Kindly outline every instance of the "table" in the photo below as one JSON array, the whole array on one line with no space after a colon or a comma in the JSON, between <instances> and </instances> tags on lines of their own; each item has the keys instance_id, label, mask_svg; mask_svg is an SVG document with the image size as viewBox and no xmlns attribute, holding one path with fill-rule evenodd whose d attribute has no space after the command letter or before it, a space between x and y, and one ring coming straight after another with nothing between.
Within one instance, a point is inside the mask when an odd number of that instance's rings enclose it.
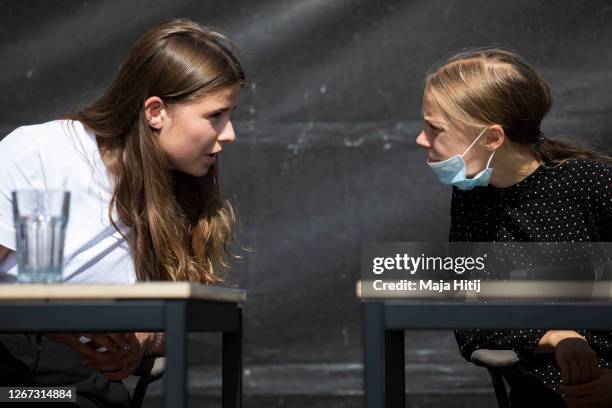
<instances>
[{"instance_id":1,"label":"table","mask_svg":"<svg viewBox=\"0 0 612 408\"><path fill-rule=\"evenodd\" d=\"M166 331L166 365L164 379L166 407L187 407L187 363L186 358L187 332L222 332L222 407L227 408L237 408L242 406L242 304L246 299L246 292L238 289L181 282L148 282L129 285L93 284L42 284L0 285L0 332L6 333L124 331Z\"/></svg>"},{"instance_id":2,"label":"table","mask_svg":"<svg viewBox=\"0 0 612 408\"><path fill-rule=\"evenodd\" d=\"M561 329L583 328L597 330L609 330L612 326L612 302L604 298L605 293L609 293L610 283L606 282L588 285L592 289L592 293L601 294L596 303L572 300L555 301L530 299L522 292L520 300L506 300L494 299L485 303L472 300L464 301L416 298L412 299L387 299L383 298L366 300L360 284L358 284L357 294L364 299L361 306L364 372L364 408L388 408L405 407L405 358L404 353L405 329L430 329L491 328L508 329L522 328ZM560 282L559 288L566 287L564 282Z\"/></svg>"}]
</instances>

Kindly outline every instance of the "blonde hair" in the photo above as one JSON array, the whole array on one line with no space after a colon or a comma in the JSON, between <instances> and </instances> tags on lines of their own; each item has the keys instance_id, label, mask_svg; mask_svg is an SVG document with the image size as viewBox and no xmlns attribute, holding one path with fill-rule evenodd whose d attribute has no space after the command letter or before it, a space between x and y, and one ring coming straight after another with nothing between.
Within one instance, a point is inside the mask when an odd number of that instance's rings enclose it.
<instances>
[{"instance_id":1,"label":"blonde hair","mask_svg":"<svg viewBox=\"0 0 612 408\"><path fill-rule=\"evenodd\" d=\"M535 158L553 166L575 158L599 160L609 162L610 158L606 155L593 151L583 144L562 142L544 137L541 128L542 121L552 106L552 97L550 88L543 78L520 56L512 52L496 48L469 50L455 55L427 75L425 89L447 115L473 129L479 129L496 124L502 127L508 140L516 144L532 146Z\"/></svg>"},{"instance_id":2,"label":"blonde hair","mask_svg":"<svg viewBox=\"0 0 612 408\"><path fill-rule=\"evenodd\" d=\"M216 283L222 281L228 268L228 244L232 239L235 220L231 205L221 194L218 179L218 164L213 165L204 177L196 177L170 169L165 156L158 143L158 136L149 126L144 110L144 101L151 96L158 96L170 107L188 103L202 96L231 86L244 84L245 76L232 44L223 34L189 20L175 19L158 25L143 35L130 50L109 89L93 104L67 117L81 122L96 134L99 147L104 157L108 157L115 186L109 207L109 218L117 230L116 220L112 219L112 210L115 206L118 216L131 230L126 238L133 253L135 270L139 280L186 280L207 283Z\"/></svg>"}]
</instances>

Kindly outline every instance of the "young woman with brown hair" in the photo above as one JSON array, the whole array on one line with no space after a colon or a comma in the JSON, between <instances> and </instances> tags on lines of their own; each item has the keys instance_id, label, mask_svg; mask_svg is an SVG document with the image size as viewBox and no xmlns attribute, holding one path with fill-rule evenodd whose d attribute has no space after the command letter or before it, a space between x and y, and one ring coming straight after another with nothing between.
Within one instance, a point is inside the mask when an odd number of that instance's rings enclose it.
<instances>
[{"instance_id":1,"label":"young woman with brown hair","mask_svg":"<svg viewBox=\"0 0 612 408\"><path fill-rule=\"evenodd\" d=\"M19 128L0 141L0 281L14 281L16 275L15 244L10 192L19 189L62 189L71 191L71 212L66 234L63 278L66 283L108 282L117 283L156 280L186 280L204 283L223 282L228 265L228 244L231 240L234 221L232 206L222 197L218 180L218 159L224 145L236 139L229 115L236 106L245 76L232 44L223 34L188 20L178 19L154 27L138 40L129 52L108 90L90 106L61 120ZM125 387L115 387L137 367L143 354L159 352L163 345L162 335L152 333L98 334L88 333L94 347L83 346L75 334L50 334L42 338L43 347L37 347L32 336L16 335L2 337L4 373L13 370L10 379L16 380L15 372L22 372L26 384L77 383L77 387L112 406L125 406L127 402ZM46 355L53 359L52 353L61 354L51 372L40 372ZM105 346L109 351L101 353L93 349Z\"/></svg>"},{"instance_id":2,"label":"young woman with brown hair","mask_svg":"<svg viewBox=\"0 0 612 408\"><path fill-rule=\"evenodd\" d=\"M427 77L423 102L425 127L417 139L417 144L428 151L428 164L442 183L453 186L451 213L450 242L547 242L612 241L612 170L609 156L577 145L545 137L541 129L542 121L552 106L550 88L537 72L515 53L497 49L467 51L450 58ZM469 360L473 351L482 348L516 350L520 359L520 369L508 376L512 406L573 407L612 407L612 333L575 330L457 330L456 337L462 355Z\"/></svg>"}]
</instances>

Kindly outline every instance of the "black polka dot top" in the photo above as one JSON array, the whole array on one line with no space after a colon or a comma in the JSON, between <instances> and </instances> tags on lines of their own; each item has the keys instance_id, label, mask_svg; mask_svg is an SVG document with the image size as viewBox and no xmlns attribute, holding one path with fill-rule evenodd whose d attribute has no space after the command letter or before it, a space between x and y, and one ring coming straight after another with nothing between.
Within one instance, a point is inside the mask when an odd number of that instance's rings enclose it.
<instances>
[{"instance_id":1,"label":"black polka dot top","mask_svg":"<svg viewBox=\"0 0 612 408\"><path fill-rule=\"evenodd\" d=\"M466 191L453 188L451 212L450 242L565 242L612 241L612 168L606 164L584 159L571 159L556 167L542 165L530 175L515 185L504 188L488 186ZM513 349L518 353L525 371L556 391L561 380L560 373L552 355L545 356L532 354L545 330L456 330L456 338L462 355L469 361L472 352L478 348L501 349ZM575 329L585 336L600 358L600 366L609 368L612 360L612 332L594 332Z\"/></svg>"},{"instance_id":2,"label":"black polka dot top","mask_svg":"<svg viewBox=\"0 0 612 408\"><path fill-rule=\"evenodd\" d=\"M550 242L612 241L612 168L605 164L587 160L570 160L554 168L542 165L530 175L517 184L504 188L497 188L490 185L465 191L453 188L451 212L450 242L502 242L507 241L530 242Z\"/></svg>"}]
</instances>

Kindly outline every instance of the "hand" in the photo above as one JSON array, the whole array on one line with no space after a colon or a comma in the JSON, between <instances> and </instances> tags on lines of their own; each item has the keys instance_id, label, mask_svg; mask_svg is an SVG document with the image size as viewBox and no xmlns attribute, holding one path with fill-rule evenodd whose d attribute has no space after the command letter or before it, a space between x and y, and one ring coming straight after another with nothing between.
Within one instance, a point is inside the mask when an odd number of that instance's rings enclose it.
<instances>
[{"instance_id":1,"label":"hand","mask_svg":"<svg viewBox=\"0 0 612 408\"><path fill-rule=\"evenodd\" d=\"M54 333L45 335L52 340L66 344L81 353L83 357L83 365L101 372L104 375L112 381L118 381L130 375L139 365L146 346L152 339L152 333L84 333L74 334ZM80 336L91 338L90 342L84 344L79 341ZM108 350L103 352L95 351L101 347L105 347Z\"/></svg>"},{"instance_id":2,"label":"hand","mask_svg":"<svg viewBox=\"0 0 612 408\"><path fill-rule=\"evenodd\" d=\"M125 336L120 333L45 333L44 335L51 340L57 342L62 343L70 347L79 352L84 356L95 358L101 353L97 350L103 347L110 353L117 353L123 350L126 346ZM87 337L91 340L85 344L79 340L81 336Z\"/></svg>"},{"instance_id":3,"label":"hand","mask_svg":"<svg viewBox=\"0 0 612 408\"><path fill-rule=\"evenodd\" d=\"M107 353L98 353L95 359L87 358L83 359L83 364L87 367L95 369L111 380L118 381L127 377L136 370L140 363L144 354L145 350L153 339L153 333L126 333L124 337L127 345L123 351L123 354L116 357L111 355L106 356Z\"/></svg>"},{"instance_id":4,"label":"hand","mask_svg":"<svg viewBox=\"0 0 612 408\"><path fill-rule=\"evenodd\" d=\"M570 408L609 408L612 404L612 370L608 369L602 369L600 377L594 381L584 384L568 386L566 385L561 385L560 390L563 395L566 402Z\"/></svg>"},{"instance_id":5,"label":"hand","mask_svg":"<svg viewBox=\"0 0 612 408\"><path fill-rule=\"evenodd\" d=\"M541 352L554 352L557 363L561 369L562 381L564 385L575 385L590 382L598 378L600 374L600 370L597 366L597 355L591 348L585 338L575 331L567 330L552 330L545 333L538 343L537 350Z\"/></svg>"},{"instance_id":6,"label":"hand","mask_svg":"<svg viewBox=\"0 0 612 408\"><path fill-rule=\"evenodd\" d=\"M561 370L562 383L566 385L575 385L589 383L600 377L601 371L598 367L598 361L596 353L591 348L586 340L582 338L570 337L562 339L558 342L555 348L555 358Z\"/></svg>"}]
</instances>

